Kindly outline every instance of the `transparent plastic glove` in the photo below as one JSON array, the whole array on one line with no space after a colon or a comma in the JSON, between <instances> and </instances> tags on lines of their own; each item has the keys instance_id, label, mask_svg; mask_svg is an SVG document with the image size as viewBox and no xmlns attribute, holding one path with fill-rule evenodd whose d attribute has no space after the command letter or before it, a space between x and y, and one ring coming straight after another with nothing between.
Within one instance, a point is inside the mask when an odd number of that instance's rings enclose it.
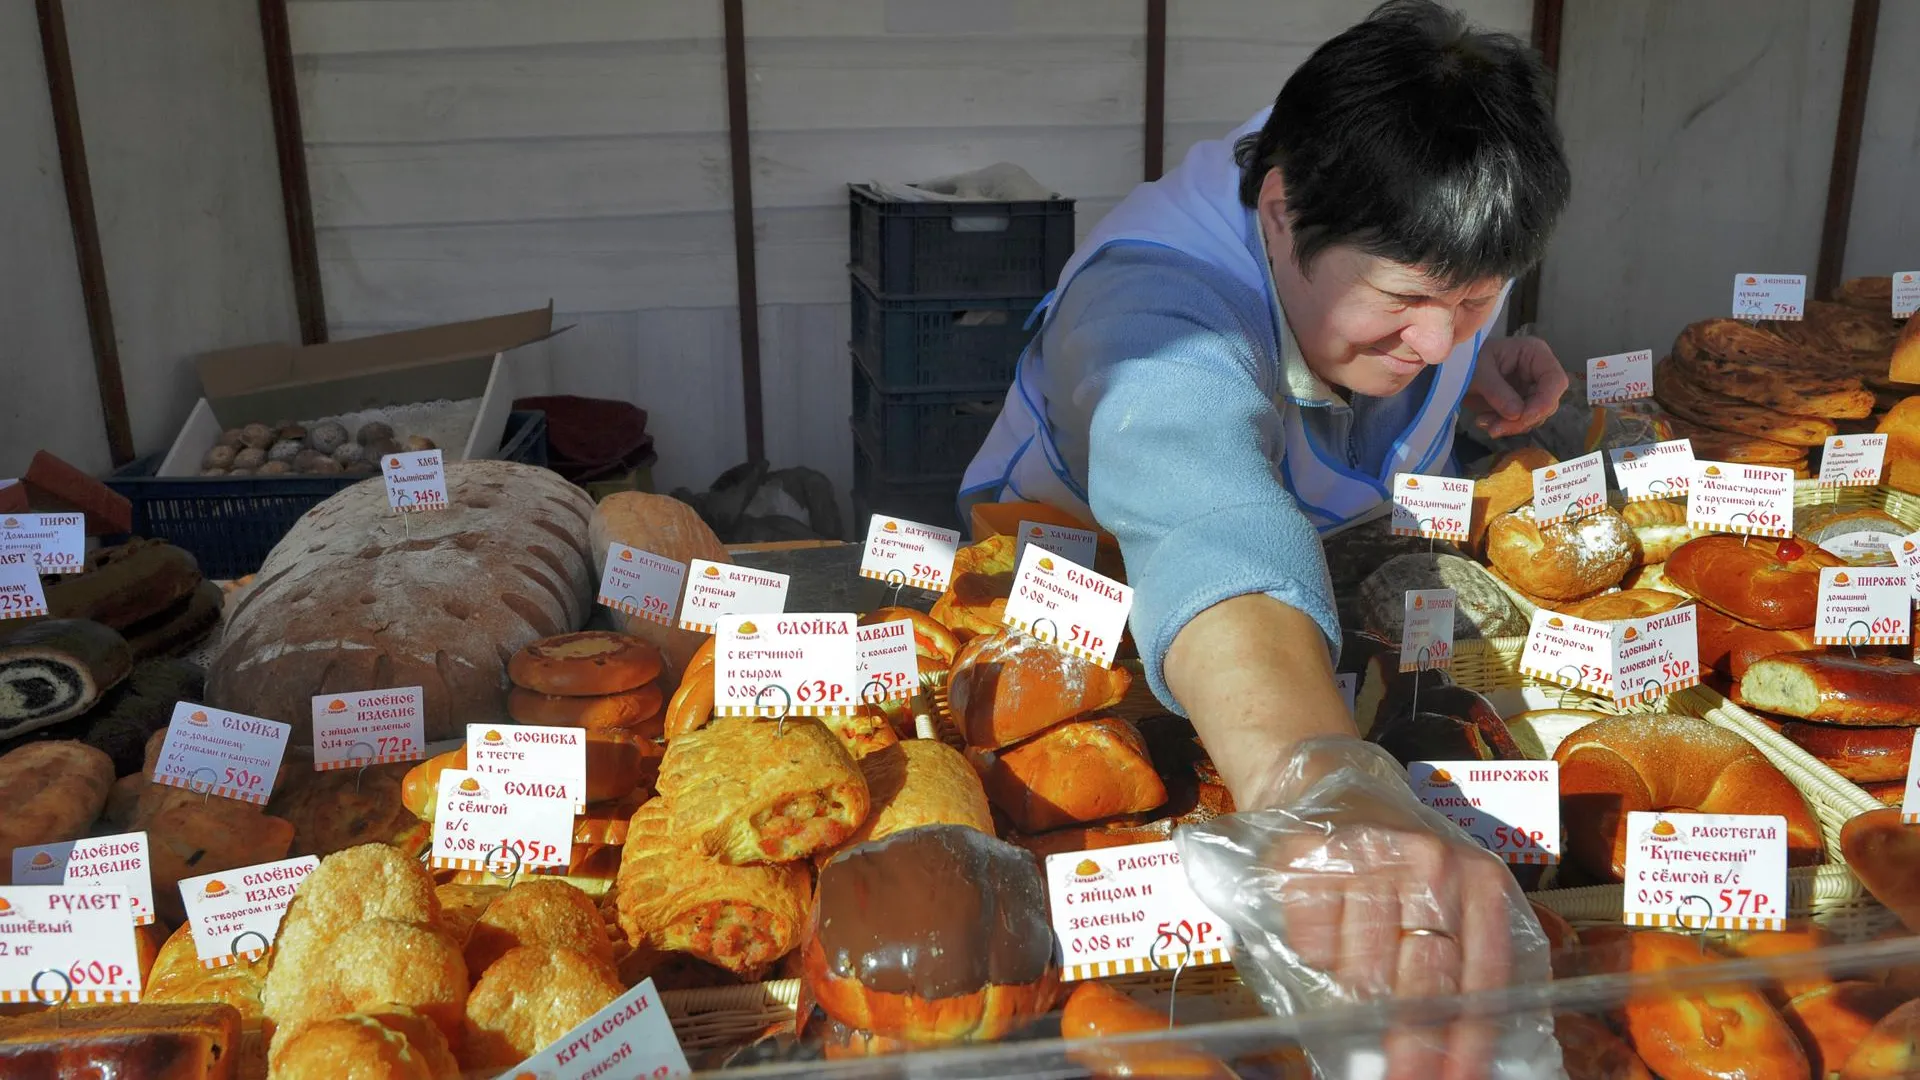
<instances>
[{"instance_id":1,"label":"transparent plastic glove","mask_svg":"<svg viewBox=\"0 0 1920 1080\"><path fill-rule=\"evenodd\" d=\"M1234 928L1236 968L1270 1011L1283 1015L1393 998L1449 996L1549 980L1549 944L1507 867L1452 823L1414 798L1403 769L1379 747L1347 737L1303 741L1243 811L1174 832L1186 874L1201 900ZM1305 1047L1323 1076L1409 1078L1564 1078L1550 1013L1540 1011L1451 1023L1443 1027L1396 1028L1384 1039L1309 1038Z\"/></svg>"}]
</instances>

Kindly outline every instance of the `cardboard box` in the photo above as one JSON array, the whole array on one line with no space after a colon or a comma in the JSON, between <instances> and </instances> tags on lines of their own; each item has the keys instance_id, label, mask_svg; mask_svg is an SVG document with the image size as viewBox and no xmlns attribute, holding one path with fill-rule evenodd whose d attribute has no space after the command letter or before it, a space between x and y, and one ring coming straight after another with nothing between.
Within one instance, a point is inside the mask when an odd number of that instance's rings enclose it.
<instances>
[{"instance_id":1,"label":"cardboard box","mask_svg":"<svg viewBox=\"0 0 1920 1080\"><path fill-rule=\"evenodd\" d=\"M203 392L155 474L162 477L198 476L202 459L224 430L257 421L271 423L284 418L307 420L363 410L443 399L482 399L478 417L458 455L463 459L496 458L516 393L513 372L520 363L532 360L554 334L551 303L544 308L375 336L308 346L277 342L239 347L205 354L196 361Z\"/></svg>"}]
</instances>

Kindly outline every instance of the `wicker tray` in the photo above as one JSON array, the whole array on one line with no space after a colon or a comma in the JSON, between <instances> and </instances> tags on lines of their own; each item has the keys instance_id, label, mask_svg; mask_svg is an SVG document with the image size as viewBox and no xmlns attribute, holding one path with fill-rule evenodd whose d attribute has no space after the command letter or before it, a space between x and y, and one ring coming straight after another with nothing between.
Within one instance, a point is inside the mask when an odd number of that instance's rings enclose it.
<instances>
[{"instance_id":1,"label":"wicker tray","mask_svg":"<svg viewBox=\"0 0 1920 1080\"><path fill-rule=\"evenodd\" d=\"M1815 480L1801 480L1795 484L1794 501L1795 508L1822 505L1838 505L1877 509L1900 521L1911 529L1920 530L1920 497L1885 486L1865 487L1821 487Z\"/></svg>"}]
</instances>

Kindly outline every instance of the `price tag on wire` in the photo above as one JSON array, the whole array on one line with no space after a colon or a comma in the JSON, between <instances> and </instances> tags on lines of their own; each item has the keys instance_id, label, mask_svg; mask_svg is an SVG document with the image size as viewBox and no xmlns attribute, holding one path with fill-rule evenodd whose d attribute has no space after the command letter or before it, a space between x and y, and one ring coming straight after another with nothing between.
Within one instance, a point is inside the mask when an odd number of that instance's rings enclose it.
<instances>
[{"instance_id":1,"label":"price tag on wire","mask_svg":"<svg viewBox=\"0 0 1920 1080\"><path fill-rule=\"evenodd\" d=\"M1593 358L1587 360L1587 398L1590 405L1607 404L1652 397L1653 355L1651 349Z\"/></svg>"},{"instance_id":2,"label":"price tag on wire","mask_svg":"<svg viewBox=\"0 0 1920 1080\"><path fill-rule=\"evenodd\" d=\"M1870 645L1903 644L1910 640L1913 588L1905 570L1846 567L1827 567L1820 570L1815 635L1815 645Z\"/></svg>"},{"instance_id":3,"label":"price tag on wire","mask_svg":"<svg viewBox=\"0 0 1920 1080\"><path fill-rule=\"evenodd\" d=\"M651 978L647 978L517 1067L499 1074L517 1080L601 1080L612 1077L663 1078L690 1075L692 1071Z\"/></svg>"},{"instance_id":4,"label":"price tag on wire","mask_svg":"<svg viewBox=\"0 0 1920 1080\"><path fill-rule=\"evenodd\" d=\"M0 886L0 1002L57 1005L73 1002L138 1002L141 992L141 972L129 898L117 891L56 886Z\"/></svg>"},{"instance_id":5,"label":"price tag on wire","mask_svg":"<svg viewBox=\"0 0 1920 1080\"><path fill-rule=\"evenodd\" d=\"M424 690L420 686L349 693L316 695L311 700L315 771L325 771L423 759L427 756L424 732Z\"/></svg>"},{"instance_id":6,"label":"price tag on wire","mask_svg":"<svg viewBox=\"0 0 1920 1080\"><path fill-rule=\"evenodd\" d=\"M861 704L855 616L849 613L773 613L721 616L715 634L715 712L722 716L816 716L849 714Z\"/></svg>"},{"instance_id":7,"label":"price tag on wire","mask_svg":"<svg viewBox=\"0 0 1920 1080\"><path fill-rule=\"evenodd\" d=\"M1787 913L1787 851L1785 818L1778 815L1724 815L1634 811L1628 813L1624 895L1624 921L1629 925L1649 927L1673 926L1699 929L1784 930Z\"/></svg>"},{"instance_id":8,"label":"price tag on wire","mask_svg":"<svg viewBox=\"0 0 1920 1080\"><path fill-rule=\"evenodd\" d=\"M1538 609L1534 612L1520 663L1521 673L1543 681L1605 695L1613 693L1614 635L1610 625Z\"/></svg>"},{"instance_id":9,"label":"price tag on wire","mask_svg":"<svg viewBox=\"0 0 1920 1080\"><path fill-rule=\"evenodd\" d=\"M1069 982L1131 973L1221 964L1230 961L1233 944L1231 928L1202 903L1187 880L1175 844L1169 840L1121 847L1052 854L1045 859L1050 913L1061 954L1061 979Z\"/></svg>"},{"instance_id":10,"label":"price tag on wire","mask_svg":"<svg viewBox=\"0 0 1920 1080\"><path fill-rule=\"evenodd\" d=\"M947 588L960 539L958 531L925 525L903 519L874 514L871 519L858 573L863 577L937 592Z\"/></svg>"},{"instance_id":11,"label":"price tag on wire","mask_svg":"<svg viewBox=\"0 0 1920 1080\"><path fill-rule=\"evenodd\" d=\"M265 806L273 790L291 730L288 724L185 702L176 703L151 782Z\"/></svg>"},{"instance_id":12,"label":"price tag on wire","mask_svg":"<svg viewBox=\"0 0 1920 1080\"><path fill-rule=\"evenodd\" d=\"M1907 573L1914 604L1920 604L1920 531L1896 539L1888 545L1898 567Z\"/></svg>"},{"instance_id":13,"label":"price tag on wire","mask_svg":"<svg viewBox=\"0 0 1920 1080\"><path fill-rule=\"evenodd\" d=\"M0 621L46 615L48 610L34 554L24 551L0 552Z\"/></svg>"},{"instance_id":14,"label":"price tag on wire","mask_svg":"<svg viewBox=\"0 0 1920 1080\"><path fill-rule=\"evenodd\" d=\"M1735 274L1731 317L1746 320L1797 321L1804 317L1806 275Z\"/></svg>"},{"instance_id":15,"label":"price tag on wire","mask_svg":"<svg viewBox=\"0 0 1920 1080\"><path fill-rule=\"evenodd\" d=\"M1003 622L1102 667L1111 667L1133 600L1133 589L1035 544L1026 548L1015 573L1013 592L1003 612Z\"/></svg>"},{"instance_id":16,"label":"price tag on wire","mask_svg":"<svg viewBox=\"0 0 1920 1080\"><path fill-rule=\"evenodd\" d=\"M1451 668L1451 647L1453 643L1456 600L1455 590L1450 589L1406 590L1403 601L1403 628L1400 651L1399 670L1405 672L1424 670L1445 670Z\"/></svg>"},{"instance_id":17,"label":"price tag on wire","mask_svg":"<svg viewBox=\"0 0 1920 1080\"><path fill-rule=\"evenodd\" d=\"M1474 485L1470 480L1443 476L1404 473L1394 476L1391 531L1394 535L1415 536L1459 542L1467 541L1472 517Z\"/></svg>"},{"instance_id":18,"label":"price tag on wire","mask_svg":"<svg viewBox=\"0 0 1920 1080\"><path fill-rule=\"evenodd\" d=\"M785 609L790 579L788 575L696 559L690 562L688 583L681 607L680 628L707 633L714 633L719 616L730 614L781 612Z\"/></svg>"},{"instance_id":19,"label":"price tag on wire","mask_svg":"<svg viewBox=\"0 0 1920 1080\"><path fill-rule=\"evenodd\" d=\"M584 811L586 803L587 741L584 728L511 724L468 724L465 767L473 773L497 778L531 776L558 783L558 793L570 800L576 814ZM540 794L555 795L553 790L541 790Z\"/></svg>"},{"instance_id":20,"label":"price tag on wire","mask_svg":"<svg viewBox=\"0 0 1920 1080\"><path fill-rule=\"evenodd\" d=\"M617 611L666 626L672 626L674 613L688 573L686 564L617 542L610 542L596 603Z\"/></svg>"},{"instance_id":21,"label":"price tag on wire","mask_svg":"<svg viewBox=\"0 0 1920 1080\"><path fill-rule=\"evenodd\" d=\"M1818 483L1819 487L1876 486L1881 482L1888 439L1886 434L1833 435L1825 441Z\"/></svg>"},{"instance_id":22,"label":"price tag on wire","mask_svg":"<svg viewBox=\"0 0 1920 1080\"><path fill-rule=\"evenodd\" d=\"M79 513L59 514L10 514L0 517L0 552L27 551L33 555L38 573L45 575L79 573L85 569L84 515Z\"/></svg>"},{"instance_id":23,"label":"price tag on wire","mask_svg":"<svg viewBox=\"0 0 1920 1080\"><path fill-rule=\"evenodd\" d=\"M153 889L146 832L135 832L48 844L16 847L12 853L12 879L14 884L64 886L68 888L118 891L129 898L130 917L137 926L154 923Z\"/></svg>"},{"instance_id":24,"label":"price tag on wire","mask_svg":"<svg viewBox=\"0 0 1920 1080\"><path fill-rule=\"evenodd\" d=\"M866 705L888 700L911 698L918 690L919 674L916 640L913 621L903 619L855 627L857 699Z\"/></svg>"},{"instance_id":25,"label":"price tag on wire","mask_svg":"<svg viewBox=\"0 0 1920 1080\"><path fill-rule=\"evenodd\" d=\"M404 513L443 510L450 504L445 476L442 451L435 449L425 451L401 452L388 455L383 463L383 473L391 509Z\"/></svg>"},{"instance_id":26,"label":"price tag on wire","mask_svg":"<svg viewBox=\"0 0 1920 1080\"><path fill-rule=\"evenodd\" d=\"M1022 520L1017 523L1015 561L1018 566L1029 545L1037 545L1054 554L1084 567L1092 567L1097 560L1098 536L1094 531L1051 523Z\"/></svg>"},{"instance_id":27,"label":"price tag on wire","mask_svg":"<svg viewBox=\"0 0 1920 1080\"><path fill-rule=\"evenodd\" d=\"M1606 473L1603 454L1597 451L1578 458L1533 470L1534 512L1536 523L1543 526L1564 520L1583 518L1606 508Z\"/></svg>"},{"instance_id":28,"label":"price tag on wire","mask_svg":"<svg viewBox=\"0 0 1920 1080\"><path fill-rule=\"evenodd\" d=\"M1701 680L1696 610L1691 603L1660 614L1612 623L1614 660L1611 696L1621 706L1641 703L1697 684Z\"/></svg>"},{"instance_id":29,"label":"price tag on wire","mask_svg":"<svg viewBox=\"0 0 1920 1080\"><path fill-rule=\"evenodd\" d=\"M319 858L312 855L220 871L181 880L179 887L199 963L208 969L257 960L271 950L285 911L302 881L318 866Z\"/></svg>"},{"instance_id":30,"label":"price tag on wire","mask_svg":"<svg viewBox=\"0 0 1920 1080\"><path fill-rule=\"evenodd\" d=\"M1907 319L1920 310L1920 270L1898 271L1892 277L1891 316L1897 319Z\"/></svg>"},{"instance_id":31,"label":"price tag on wire","mask_svg":"<svg viewBox=\"0 0 1920 1080\"><path fill-rule=\"evenodd\" d=\"M1793 519L1794 474L1791 469L1697 460L1688 493L1687 525L1701 530L1776 537L1790 536Z\"/></svg>"},{"instance_id":32,"label":"price tag on wire","mask_svg":"<svg viewBox=\"0 0 1920 1080\"><path fill-rule=\"evenodd\" d=\"M1669 441L1607 450L1612 465L1615 483L1628 503L1684 497L1688 491L1695 463L1690 439Z\"/></svg>"},{"instance_id":33,"label":"price tag on wire","mask_svg":"<svg viewBox=\"0 0 1920 1080\"><path fill-rule=\"evenodd\" d=\"M439 805L433 828L432 863L435 869L484 870L506 878L569 865L574 827L574 807L560 779L525 775L500 775L450 769L441 772L435 797Z\"/></svg>"},{"instance_id":34,"label":"price tag on wire","mask_svg":"<svg viewBox=\"0 0 1920 1080\"><path fill-rule=\"evenodd\" d=\"M1417 761L1407 764L1410 784L1421 802L1446 816L1486 849L1511 864L1557 864L1561 856L1560 799L1558 765L1555 761L1473 761Z\"/></svg>"}]
</instances>

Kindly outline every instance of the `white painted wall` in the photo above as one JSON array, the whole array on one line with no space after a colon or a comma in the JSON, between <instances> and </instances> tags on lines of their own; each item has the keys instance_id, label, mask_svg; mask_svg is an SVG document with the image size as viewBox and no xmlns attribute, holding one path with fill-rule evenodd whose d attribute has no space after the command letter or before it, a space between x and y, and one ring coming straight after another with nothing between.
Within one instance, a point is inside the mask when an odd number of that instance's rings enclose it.
<instances>
[{"instance_id":1,"label":"white painted wall","mask_svg":"<svg viewBox=\"0 0 1920 1080\"><path fill-rule=\"evenodd\" d=\"M0 156L0 382L8 388L0 398L0 477L15 477L24 471L35 450L43 448L89 471L104 472L111 463L98 400L93 360L66 203L33 0L0 0L0 146L7 148Z\"/></svg>"},{"instance_id":2,"label":"white painted wall","mask_svg":"<svg viewBox=\"0 0 1920 1080\"><path fill-rule=\"evenodd\" d=\"M1849 276L1920 270L1920 67L1911 60L1920 49L1920 3L1897 2L1881 4L1870 92L1865 115L1852 218L1844 267Z\"/></svg>"}]
</instances>

